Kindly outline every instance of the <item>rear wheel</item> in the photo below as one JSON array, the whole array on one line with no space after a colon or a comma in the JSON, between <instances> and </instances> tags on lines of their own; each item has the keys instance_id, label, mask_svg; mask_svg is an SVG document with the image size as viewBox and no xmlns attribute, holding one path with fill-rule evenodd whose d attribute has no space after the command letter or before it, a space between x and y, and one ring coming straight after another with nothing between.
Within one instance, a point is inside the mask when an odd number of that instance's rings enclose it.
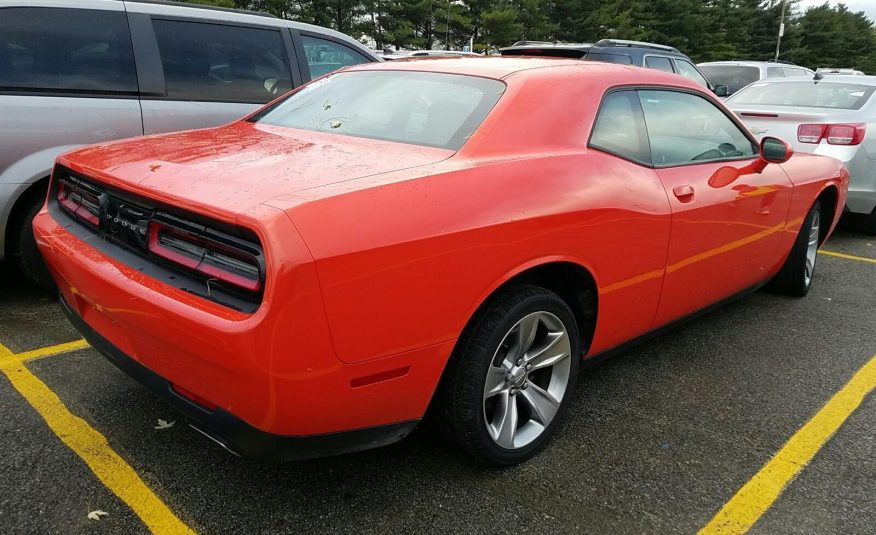
<instances>
[{"instance_id":1,"label":"rear wheel","mask_svg":"<svg viewBox=\"0 0 876 535\"><path fill-rule=\"evenodd\" d=\"M10 243L13 257L22 274L31 282L37 286L48 291L52 291L56 288L34 239L32 223L34 217L38 213L45 201L45 196L37 195L32 198L22 200L25 204L13 224L10 235L12 242Z\"/></svg>"},{"instance_id":2,"label":"rear wheel","mask_svg":"<svg viewBox=\"0 0 876 535\"><path fill-rule=\"evenodd\" d=\"M576 382L580 356L580 344L576 322L567 304L553 292L534 286L520 286L511 289L496 298L464 341L449 365L439 396L438 416L445 435L482 463L498 466L514 465L528 459L544 446L555 430L567 406Z\"/></svg>"},{"instance_id":3,"label":"rear wheel","mask_svg":"<svg viewBox=\"0 0 876 535\"><path fill-rule=\"evenodd\" d=\"M809 292L817 261L817 252L820 244L821 228L821 201L816 201L805 218L797 238L787 259L779 272L771 282L770 287L779 293L799 297L805 296Z\"/></svg>"}]
</instances>

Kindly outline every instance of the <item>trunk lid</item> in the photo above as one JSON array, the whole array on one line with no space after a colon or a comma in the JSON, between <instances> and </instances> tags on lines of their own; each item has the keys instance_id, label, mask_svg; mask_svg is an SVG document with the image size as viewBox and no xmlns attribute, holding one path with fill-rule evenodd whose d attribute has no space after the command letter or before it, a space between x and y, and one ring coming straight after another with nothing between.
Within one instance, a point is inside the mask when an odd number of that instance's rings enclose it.
<instances>
[{"instance_id":1,"label":"trunk lid","mask_svg":"<svg viewBox=\"0 0 876 535\"><path fill-rule=\"evenodd\" d=\"M64 156L62 162L85 175L171 203L180 201L236 213L280 195L356 179L434 163L452 156L454 151L342 135L236 122L224 127L147 137L87 147Z\"/></svg>"}]
</instances>

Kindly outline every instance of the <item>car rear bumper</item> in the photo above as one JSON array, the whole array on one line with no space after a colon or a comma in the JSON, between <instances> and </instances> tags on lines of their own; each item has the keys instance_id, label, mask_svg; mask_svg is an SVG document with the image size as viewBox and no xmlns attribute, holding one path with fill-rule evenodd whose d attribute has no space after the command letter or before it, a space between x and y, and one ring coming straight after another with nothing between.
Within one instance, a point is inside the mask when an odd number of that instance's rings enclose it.
<instances>
[{"instance_id":1,"label":"car rear bumper","mask_svg":"<svg viewBox=\"0 0 876 535\"><path fill-rule=\"evenodd\" d=\"M251 426L242 420L219 408L209 411L175 392L170 381L153 372L127 355L92 328L60 297L60 304L69 321L83 336L90 345L121 370L149 389L157 396L183 412L191 421L192 427L209 437L234 454L256 459L279 462L306 459L353 452L387 445L401 440L415 428L417 420L343 432L309 436L290 436L267 433Z\"/></svg>"},{"instance_id":2,"label":"car rear bumper","mask_svg":"<svg viewBox=\"0 0 876 535\"><path fill-rule=\"evenodd\" d=\"M101 249L75 235L45 209L33 220L36 241L56 282L67 313L76 327L113 362L191 416L197 428L241 455L279 459L304 458L378 446L401 438L423 416L453 345L453 340L358 364L340 362L333 350L313 265L289 249L296 235L284 233L272 257L284 269L284 276L269 273L265 299L257 311L249 315L226 308L168 285L121 261L105 242ZM271 226L278 231L289 221L283 213ZM176 392L193 394L194 403Z\"/></svg>"}]
</instances>

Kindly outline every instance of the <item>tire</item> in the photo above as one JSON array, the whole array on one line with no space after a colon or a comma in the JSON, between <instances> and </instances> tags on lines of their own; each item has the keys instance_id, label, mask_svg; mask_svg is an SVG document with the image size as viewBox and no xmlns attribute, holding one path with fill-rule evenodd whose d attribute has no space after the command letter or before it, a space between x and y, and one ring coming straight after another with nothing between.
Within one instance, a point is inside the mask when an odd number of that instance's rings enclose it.
<instances>
[{"instance_id":1,"label":"tire","mask_svg":"<svg viewBox=\"0 0 876 535\"><path fill-rule=\"evenodd\" d=\"M35 196L35 198L22 201L26 203L13 224L11 235L12 240L11 247L13 257L19 269L26 279L34 285L47 291L55 291L56 287L36 244L33 233L32 223L34 216L38 213L45 201L45 196Z\"/></svg>"},{"instance_id":2,"label":"tire","mask_svg":"<svg viewBox=\"0 0 876 535\"><path fill-rule=\"evenodd\" d=\"M494 298L460 341L450 361L438 393L436 415L441 433L481 463L494 466L509 466L528 460L546 444L562 419L575 387L581 358L578 328L573 314L568 305L556 294L540 287L523 285L508 289ZM520 347L525 348L520 358Z\"/></svg>"},{"instance_id":3,"label":"tire","mask_svg":"<svg viewBox=\"0 0 876 535\"><path fill-rule=\"evenodd\" d=\"M876 235L876 208L869 214L865 216L863 222L863 226L864 232L870 235Z\"/></svg>"},{"instance_id":4,"label":"tire","mask_svg":"<svg viewBox=\"0 0 876 535\"><path fill-rule=\"evenodd\" d=\"M817 251L820 239L821 219L822 210L820 201L816 201L810 210L806 217L789 255L779 272L770 283L770 288L778 293L801 298L809 293L817 261Z\"/></svg>"}]
</instances>

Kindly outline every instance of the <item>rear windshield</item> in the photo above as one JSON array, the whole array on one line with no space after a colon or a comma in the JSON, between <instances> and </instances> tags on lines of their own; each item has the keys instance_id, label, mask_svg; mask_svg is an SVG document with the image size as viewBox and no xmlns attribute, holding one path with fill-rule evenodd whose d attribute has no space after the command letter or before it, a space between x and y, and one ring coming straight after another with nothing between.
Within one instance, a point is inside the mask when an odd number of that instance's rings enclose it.
<instances>
[{"instance_id":1,"label":"rear windshield","mask_svg":"<svg viewBox=\"0 0 876 535\"><path fill-rule=\"evenodd\" d=\"M849 110L857 110L863 107L874 91L874 86L846 83L840 83L824 81L801 81L799 82L762 82L751 85L733 96L732 101L733 105L756 104L783 106L844 109Z\"/></svg>"},{"instance_id":2,"label":"rear windshield","mask_svg":"<svg viewBox=\"0 0 876 535\"><path fill-rule=\"evenodd\" d=\"M250 120L258 123L449 149L458 150L476 130L504 92L505 85L497 80L461 75L405 71L363 71L337 73L315 81L282 101L262 111Z\"/></svg>"},{"instance_id":3,"label":"rear windshield","mask_svg":"<svg viewBox=\"0 0 876 535\"><path fill-rule=\"evenodd\" d=\"M540 48L534 47L525 47L521 48L505 49L499 51L502 56L537 56L558 57L576 59L583 58L587 53L587 49L569 48L547 47Z\"/></svg>"},{"instance_id":4,"label":"rear windshield","mask_svg":"<svg viewBox=\"0 0 876 535\"><path fill-rule=\"evenodd\" d=\"M732 94L751 83L758 81L760 78L760 73L759 68L751 66L721 65L698 65L700 71L706 75L713 85L724 85L728 87L728 92Z\"/></svg>"}]
</instances>

